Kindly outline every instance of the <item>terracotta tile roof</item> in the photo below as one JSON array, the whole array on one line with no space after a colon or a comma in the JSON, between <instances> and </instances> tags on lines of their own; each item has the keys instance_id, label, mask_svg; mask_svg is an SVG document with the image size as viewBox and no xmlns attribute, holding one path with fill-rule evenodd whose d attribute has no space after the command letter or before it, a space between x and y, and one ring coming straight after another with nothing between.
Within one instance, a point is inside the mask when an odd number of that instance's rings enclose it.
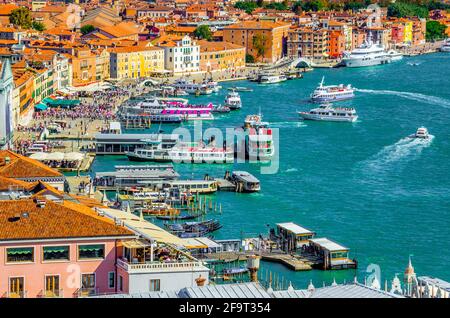
<instances>
[{"instance_id":1,"label":"terracotta tile roof","mask_svg":"<svg viewBox=\"0 0 450 318\"><path fill-rule=\"evenodd\" d=\"M0 191L7 191L12 188L23 188L27 190L29 190L33 188L36 184L37 183L31 183L27 182L4 177L0 176Z\"/></svg>"},{"instance_id":2,"label":"terracotta tile roof","mask_svg":"<svg viewBox=\"0 0 450 318\"><path fill-rule=\"evenodd\" d=\"M219 42L215 42L203 40L200 40L197 42L200 46L200 52L215 52L228 50L245 49L245 47L235 44L228 42L223 41Z\"/></svg>"},{"instance_id":3,"label":"terracotta tile roof","mask_svg":"<svg viewBox=\"0 0 450 318\"><path fill-rule=\"evenodd\" d=\"M60 177L63 175L61 173L55 170L36 160L20 155L8 150L0 150L0 177L1 176L9 178L16 178L43 177ZM9 157L10 162L6 164L6 158ZM3 167L1 164L3 162Z\"/></svg>"},{"instance_id":4,"label":"terracotta tile roof","mask_svg":"<svg viewBox=\"0 0 450 318\"><path fill-rule=\"evenodd\" d=\"M226 27L225 26L224 30L231 29L264 29L271 30L278 27L287 27L291 25L288 23L281 22L263 21L243 21Z\"/></svg>"},{"instance_id":5,"label":"terracotta tile roof","mask_svg":"<svg viewBox=\"0 0 450 318\"><path fill-rule=\"evenodd\" d=\"M10 15L12 10L20 8L17 5L13 4L4 4L0 6L0 15Z\"/></svg>"},{"instance_id":6,"label":"terracotta tile roof","mask_svg":"<svg viewBox=\"0 0 450 318\"><path fill-rule=\"evenodd\" d=\"M112 220L106 217L100 216L93 210L84 205L64 200L62 203L40 198L46 204L42 207L39 207L36 199L14 200L0 201L0 241L17 240L29 240L50 239L100 237L121 236L132 236L135 234L124 227L116 225ZM24 217L23 213L28 213L28 217Z\"/></svg>"},{"instance_id":7,"label":"terracotta tile roof","mask_svg":"<svg viewBox=\"0 0 450 318\"><path fill-rule=\"evenodd\" d=\"M111 53L129 53L136 52L149 51L164 50L160 48L152 46L148 47L144 46L130 46L128 47L124 46L126 47L121 47L111 48L107 50Z\"/></svg>"}]
</instances>

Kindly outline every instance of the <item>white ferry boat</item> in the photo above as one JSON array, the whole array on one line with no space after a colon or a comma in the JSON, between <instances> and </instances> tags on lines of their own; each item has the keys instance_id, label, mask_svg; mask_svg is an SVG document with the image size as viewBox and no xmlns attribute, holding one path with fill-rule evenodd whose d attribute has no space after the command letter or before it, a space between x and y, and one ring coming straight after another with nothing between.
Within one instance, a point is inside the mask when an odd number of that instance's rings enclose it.
<instances>
[{"instance_id":1,"label":"white ferry boat","mask_svg":"<svg viewBox=\"0 0 450 318\"><path fill-rule=\"evenodd\" d=\"M447 39L441 47L440 50L442 52L450 52L450 39Z\"/></svg>"},{"instance_id":2,"label":"white ferry boat","mask_svg":"<svg viewBox=\"0 0 450 318\"><path fill-rule=\"evenodd\" d=\"M352 122L356 121L358 117L354 108L340 107L333 107L332 104L323 104L316 108L312 109L307 112L298 112L301 118L305 120L327 121L346 122Z\"/></svg>"},{"instance_id":3,"label":"white ferry boat","mask_svg":"<svg viewBox=\"0 0 450 318\"><path fill-rule=\"evenodd\" d=\"M361 67L378 65L387 64L392 62L401 59L401 55L393 50L387 53L382 45L372 43L369 38L369 41L349 53L345 53L343 60L345 66L350 67Z\"/></svg>"},{"instance_id":4,"label":"white ferry boat","mask_svg":"<svg viewBox=\"0 0 450 318\"><path fill-rule=\"evenodd\" d=\"M287 78L284 74L276 75L265 74L260 76L259 83L264 84L270 84L283 82L287 80Z\"/></svg>"},{"instance_id":5,"label":"white ferry boat","mask_svg":"<svg viewBox=\"0 0 450 318\"><path fill-rule=\"evenodd\" d=\"M190 94L203 95L207 95L212 94L214 90L211 88L206 84L200 83L196 83L182 79L180 79L174 83L173 86L177 89L184 91Z\"/></svg>"},{"instance_id":6,"label":"white ferry boat","mask_svg":"<svg viewBox=\"0 0 450 318\"><path fill-rule=\"evenodd\" d=\"M233 91L229 91L225 99L225 106L230 108L232 110L240 109L242 106L242 104L240 96L237 92Z\"/></svg>"},{"instance_id":7,"label":"white ferry boat","mask_svg":"<svg viewBox=\"0 0 450 318\"><path fill-rule=\"evenodd\" d=\"M322 77L322 80L319 85L314 91L311 95L311 101L321 103L328 102L337 101L350 99L354 97L354 90L350 84L344 86L343 84L337 85L332 85L324 86L324 77Z\"/></svg>"},{"instance_id":8,"label":"white ferry boat","mask_svg":"<svg viewBox=\"0 0 450 318\"><path fill-rule=\"evenodd\" d=\"M242 188L241 191L244 192L255 192L260 191L260 181L251 174L245 171L234 171L232 174L231 178L236 185L242 184Z\"/></svg>"},{"instance_id":9,"label":"white ferry boat","mask_svg":"<svg viewBox=\"0 0 450 318\"><path fill-rule=\"evenodd\" d=\"M220 147L216 147L210 144L206 145L202 142L199 143L195 142L188 143L180 142L178 144L168 151L168 155L171 160L175 162L194 163L230 163L234 162L234 150L230 148Z\"/></svg>"},{"instance_id":10,"label":"white ferry boat","mask_svg":"<svg viewBox=\"0 0 450 318\"><path fill-rule=\"evenodd\" d=\"M248 137L246 141L246 151L248 156L250 160L255 160L266 161L270 160L274 153L274 149L272 131L269 127L269 122L262 122L262 114L256 115L248 115L245 120L244 124L244 128L248 133Z\"/></svg>"},{"instance_id":11,"label":"white ferry boat","mask_svg":"<svg viewBox=\"0 0 450 318\"><path fill-rule=\"evenodd\" d=\"M419 127L416 132L416 133L409 136L409 138L426 139L430 138L429 137L429 134L427 128L423 127Z\"/></svg>"}]
</instances>

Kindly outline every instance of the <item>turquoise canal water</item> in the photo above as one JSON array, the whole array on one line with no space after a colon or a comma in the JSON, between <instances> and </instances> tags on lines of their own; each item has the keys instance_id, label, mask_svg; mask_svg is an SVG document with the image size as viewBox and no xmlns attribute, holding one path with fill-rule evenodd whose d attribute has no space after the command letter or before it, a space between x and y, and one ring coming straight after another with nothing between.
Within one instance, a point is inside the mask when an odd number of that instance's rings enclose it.
<instances>
[{"instance_id":1,"label":"turquoise canal water","mask_svg":"<svg viewBox=\"0 0 450 318\"><path fill-rule=\"evenodd\" d=\"M260 174L260 164L205 165L177 164L175 169L185 178L202 178L205 173L221 178L226 170L247 170L261 180L261 193L247 194L220 192L212 196L223 208L223 215L213 215L222 222L223 228L214 234L216 238L225 239L255 236L268 231L267 224L292 221L317 232L318 237L327 237L349 247L352 257L358 258L359 266L358 270L293 272L277 264L264 264L262 268L276 272L298 288L306 288L310 278L316 286L332 282L334 277L338 283L352 280L355 274L363 281L368 264L377 264L381 271L381 280L391 280L396 273L402 273L411 253L416 272L420 275L435 276L450 280L450 178L450 55L435 54L418 57L406 58L401 62L385 66L357 69L318 69L305 74L305 78L272 85L260 85L248 82L223 83L224 88L234 85L252 87L255 91L240 93L243 103L243 109L224 115L216 115L217 120L204 124L203 128L216 127L221 128L242 126L245 115L262 112L266 121L279 130L280 165L277 174ZM350 83L359 90L352 101L339 103L357 108L359 119L356 123L301 122L297 117L296 110L309 110L313 105L304 102L323 77L328 84ZM125 156L98 156L93 166L93 171L108 171L118 164L129 164ZM429 142L412 141L405 138L422 125L427 127L434 138ZM192 103L222 103L228 90L224 89L216 95L190 98ZM162 129L168 133L174 127L162 125ZM150 131L158 131L156 124ZM418 66L407 65L418 62Z\"/></svg>"}]
</instances>

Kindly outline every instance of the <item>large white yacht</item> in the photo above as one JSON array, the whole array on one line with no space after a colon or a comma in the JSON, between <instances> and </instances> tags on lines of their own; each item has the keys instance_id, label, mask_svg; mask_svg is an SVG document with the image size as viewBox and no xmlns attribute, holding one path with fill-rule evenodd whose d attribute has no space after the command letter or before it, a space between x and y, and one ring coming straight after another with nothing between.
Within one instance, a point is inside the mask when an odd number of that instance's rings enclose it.
<instances>
[{"instance_id":1,"label":"large white yacht","mask_svg":"<svg viewBox=\"0 0 450 318\"><path fill-rule=\"evenodd\" d=\"M354 108L340 107L333 107L331 103L326 104L322 104L317 108L312 109L307 112L298 112L301 118L305 120L327 121L344 122L352 122L356 121L358 117Z\"/></svg>"},{"instance_id":2,"label":"large white yacht","mask_svg":"<svg viewBox=\"0 0 450 318\"><path fill-rule=\"evenodd\" d=\"M322 77L322 80L319 85L314 91L311 95L311 101L321 103L328 102L337 101L350 99L354 97L354 90L349 83L346 87L342 84L336 85L332 85L324 86L324 77Z\"/></svg>"},{"instance_id":3,"label":"large white yacht","mask_svg":"<svg viewBox=\"0 0 450 318\"><path fill-rule=\"evenodd\" d=\"M225 99L225 106L230 108L232 110L239 109L243 106L242 105L241 99L239 94L233 90L229 92L228 93Z\"/></svg>"},{"instance_id":4,"label":"large white yacht","mask_svg":"<svg viewBox=\"0 0 450 318\"><path fill-rule=\"evenodd\" d=\"M441 47L440 50L442 52L450 52L450 39L447 39Z\"/></svg>"},{"instance_id":5,"label":"large white yacht","mask_svg":"<svg viewBox=\"0 0 450 318\"><path fill-rule=\"evenodd\" d=\"M402 55L393 50L386 52L384 46L377 43L372 43L369 37L369 40L359 47L349 53L345 53L343 60L345 66L350 67L361 67L378 65L387 64L401 59Z\"/></svg>"}]
</instances>

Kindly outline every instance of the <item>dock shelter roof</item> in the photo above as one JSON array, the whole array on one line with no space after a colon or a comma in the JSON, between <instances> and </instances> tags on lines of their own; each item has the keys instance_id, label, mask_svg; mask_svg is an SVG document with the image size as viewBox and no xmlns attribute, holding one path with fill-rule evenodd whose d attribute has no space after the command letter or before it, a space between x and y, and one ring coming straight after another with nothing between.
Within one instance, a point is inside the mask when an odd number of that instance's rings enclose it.
<instances>
[{"instance_id":1,"label":"dock shelter roof","mask_svg":"<svg viewBox=\"0 0 450 318\"><path fill-rule=\"evenodd\" d=\"M337 243L326 238L318 238L314 239L310 239L310 243L311 242L331 252L340 251L348 251L349 249Z\"/></svg>"},{"instance_id":2,"label":"dock shelter roof","mask_svg":"<svg viewBox=\"0 0 450 318\"><path fill-rule=\"evenodd\" d=\"M137 216L133 214L125 212L120 210L107 208L101 208L100 210L108 216L114 219L122 221L124 225L132 230L137 233L148 239L163 243L175 245L181 247L185 247L186 242L180 238L168 232L152 223L141 219Z\"/></svg>"},{"instance_id":3,"label":"dock shelter roof","mask_svg":"<svg viewBox=\"0 0 450 318\"><path fill-rule=\"evenodd\" d=\"M200 237L198 238L184 238L183 240L186 242L184 246L189 249L211 248L219 248L222 246L221 245L206 237Z\"/></svg>"},{"instance_id":4,"label":"dock shelter roof","mask_svg":"<svg viewBox=\"0 0 450 318\"><path fill-rule=\"evenodd\" d=\"M278 227L290 232L294 233L296 235L309 234L313 234L315 233L311 231L296 224L292 222L288 222L286 223L280 223L276 224Z\"/></svg>"}]
</instances>

